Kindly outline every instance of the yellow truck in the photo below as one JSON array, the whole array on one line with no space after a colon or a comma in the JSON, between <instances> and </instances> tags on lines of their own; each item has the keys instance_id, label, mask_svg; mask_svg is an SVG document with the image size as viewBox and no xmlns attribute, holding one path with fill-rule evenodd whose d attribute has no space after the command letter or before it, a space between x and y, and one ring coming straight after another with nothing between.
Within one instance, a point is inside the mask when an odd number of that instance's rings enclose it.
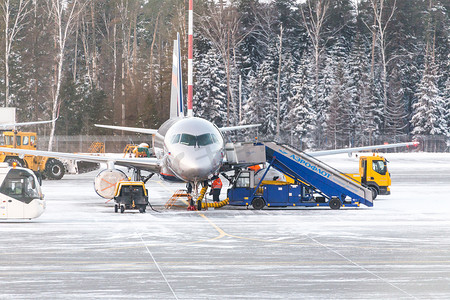
<instances>
[{"instance_id":1,"label":"yellow truck","mask_svg":"<svg viewBox=\"0 0 450 300\"><path fill-rule=\"evenodd\" d=\"M4 152L0 152L0 162L5 162L11 165L15 163L20 167L25 167L30 169L36 173L38 173L45 178L57 180L61 179L65 173L65 168L63 163L58 159L40 156L26 155L19 155L14 153ZM2 147L36 150L37 140L37 136L35 132L28 132L6 131L3 134Z\"/></svg>"},{"instance_id":2,"label":"yellow truck","mask_svg":"<svg viewBox=\"0 0 450 300\"><path fill-rule=\"evenodd\" d=\"M377 155L371 156L360 156L359 165L359 174L346 174L363 185L368 187L372 191L374 200L378 195L390 195L390 189L391 181L390 174L387 168L387 161L384 157Z\"/></svg>"}]
</instances>

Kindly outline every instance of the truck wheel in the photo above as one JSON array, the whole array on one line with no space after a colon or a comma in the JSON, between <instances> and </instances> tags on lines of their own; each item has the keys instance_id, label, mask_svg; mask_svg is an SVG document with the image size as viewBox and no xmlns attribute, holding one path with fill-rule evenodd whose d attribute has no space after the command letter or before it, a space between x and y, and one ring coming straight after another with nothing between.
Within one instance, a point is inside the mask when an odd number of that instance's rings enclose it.
<instances>
[{"instance_id":1,"label":"truck wheel","mask_svg":"<svg viewBox=\"0 0 450 300\"><path fill-rule=\"evenodd\" d=\"M8 163L11 167L15 161L16 165L17 163L17 167L24 167L26 166L24 161L21 159L17 157L7 157L4 162Z\"/></svg>"},{"instance_id":2,"label":"truck wheel","mask_svg":"<svg viewBox=\"0 0 450 300\"><path fill-rule=\"evenodd\" d=\"M369 186L369 190L373 191L372 192L372 199L375 200L378 195L378 192L376 188L372 186Z\"/></svg>"},{"instance_id":3,"label":"truck wheel","mask_svg":"<svg viewBox=\"0 0 450 300\"><path fill-rule=\"evenodd\" d=\"M139 207L139 212L141 213L145 213L146 207L143 205Z\"/></svg>"},{"instance_id":4,"label":"truck wheel","mask_svg":"<svg viewBox=\"0 0 450 300\"><path fill-rule=\"evenodd\" d=\"M259 197L257 197L253 199L252 204L252 205L255 210L259 210L263 209L266 204L263 198Z\"/></svg>"},{"instance_id":5,"label":"truck wheel","mask_svg":"<svg viewBox=\"0 0 450 300\"><path fill-rule=\"evenodd\" d=\"M117 213L119 209L119 206L116 204L115 203L114 209L115 213Z\"/></svg>"},{"instance_id":6,"label":"truck wheel","mask_svg":"<svg viewBox=\"0 0 450 300\"><path fill-rule=\"evenodd\" d=\"M63 177L65 173L65 169L63 163L60 161L56 159L48 159L47 164L46 162L45 172L47 176L48 179L59 180Z\"/></svg>"},{"instance_id":7,"label":"truck wheel","mask_svg":"<svg viewBox=\"0 0 450 300\"><path fill-rule=\"evenodd\" d=\"M126 206L122 205L120 207L120 213L124 213L125 209L125 207Z\"/></svg>"},{"instance_id":8,"label":"truck wheel","mask_svg":"<svg viewBox=\"0 0 450 300\"><path fill-rule=\"evenodd\" d=\"M341 206L341 201L339 199L335 198L334 198L329 201L329 205L331 209L339 209Z\"/></svg>"}]
</instances>

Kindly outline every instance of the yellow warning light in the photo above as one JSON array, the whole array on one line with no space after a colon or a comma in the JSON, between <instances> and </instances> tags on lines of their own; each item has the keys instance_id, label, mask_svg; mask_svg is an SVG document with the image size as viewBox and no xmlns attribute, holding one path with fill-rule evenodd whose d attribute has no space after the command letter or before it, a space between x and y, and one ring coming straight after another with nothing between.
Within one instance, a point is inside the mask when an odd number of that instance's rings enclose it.
<instances>
[{"instance_id":1,"label":"yellow warning light","mask_svg":"<svg viewBox=\"0 0 450 300\"><path fill-rule=\"evenodd\" d=\"M17 166L17 162L13 162L12 165L13 168L16 168Z\"/></svg>"}]
</instances>

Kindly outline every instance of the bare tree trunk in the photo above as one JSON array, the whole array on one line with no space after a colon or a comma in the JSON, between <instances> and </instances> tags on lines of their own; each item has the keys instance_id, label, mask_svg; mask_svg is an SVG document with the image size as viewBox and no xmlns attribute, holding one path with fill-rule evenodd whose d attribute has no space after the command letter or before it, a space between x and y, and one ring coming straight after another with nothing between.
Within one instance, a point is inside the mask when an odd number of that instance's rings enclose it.
<instances>
[{"instance_id":1,"label":"bare tree trunk","mask_svg":"<svg viewBox=\"0 0 450 300\"><path fill-rule=\"evenodd\" d=\"M283 31L283 27L281 23L280 27L279 48L279 64L278 69L277 90L277 110L276 131L276 136L278 140L280 137L280 99L281 79L282 59L282 45Z\"/></svg>"},{"instance_id":2,"label":"bare tree trunk","mask_svg":"<svg viewBox=\"0 0 450 300\"><path fill-rule=\"evenodd\" d=\"M91 1L91 16L92 36L92 77L93 85L96 86L98 85L97 56L96 34L95 7L95 1Z\"/></svg>"},{"instance_id":3,"label":"bare tree trunk","mask_svg":"<svg viewBox=\"0 0 450 300\"><path fill-rule=\"evenodd\" d=\"M112 97L112 104L113 112L115 112L116 98L116 91L117 71L117 25L118 24L114 23L113 30L113 65L114 63L113 72L113 78ZM113 118L114 120L114 115Z\"/></svg>"},{"instance_id":4,"label":"bare tree trunk","mask_svg":"<svg viewBox=\"0 0 450 300\"><path fill-rule=\"evenodd\" d=\"M23 28L25 24L26 17L30 11L28 7L30 0L19 0L16 16L11 19L12 15L12 4L10 0L3 0L0 3L0 7L3 12L3 17L5 25L5 54L4 58L5 68L5 107L7 107L11 104L10 95L10 71L9 60L11 53L11 47L17 35ZM11 21L14 23L10 26Z\"/></svg>"},{"instance_id":5,"label":"bare tree trunk","mask_svg":"<svg viewBox=\"0 0 450 300\"><path fill-rule=\"evenodd\" d=\"M386 32L387 27L392 19L396 9L396 0L394 2L390 14L386 20L383 14L384 12L385 0L372 0L372 7L373 9L376 27L376 31L378 31L378 40L380 47L380 51L382 62L382 83L381 81L383 92L383 118L384 116L382 132L384 136L387 123L386 114L388 98L387 93L388 86L387 77L387 60L386 53L387 49Z\"/></svg>"},{"instance_id":6,"label":"bare tree trunk","mask_svg":"<svg viewBox=\"0 0 450 300\"><path fill-rule=\"evenodd\" d=\"M121 108L121 125L124 126L126 125L126 119L125 108L126 104L125 91L125 77L126 67L127 51L126 42L125 44L126 30L125 25L126 17L125 15L127 10L124 1L122 0L120 10L121 15L122 43L122 59L121 82L121 97L122 101Z\"/></svg>"},{"instance_id":7,"label":"bare tree trunk","mask_svg":"<svg viewBox=\"0 0 450 300\"><path fill-rule=\"evenodd\" d=\"M49 11L56 30L55 37L56 48L58 49L56 60L57 62L55 73L55 83L52 102L52 119L56 118L60 102L59 96L62 82L62 78L64 62L64 57L66 42L70 33L73 28L73 23L85 6L81 5L77 12L77 9L79 5L78 0L74 0L71 8L66 11L63 3L59 0L48 0ZM52 150L55 131L55 122L53 122L51 128L48 149L50 151ZM64 24L65 13L67 13L67 17Z\"/></svg>"},{"instance_id":8,"label":"bare tree trunk","mask_svg":"<svg viewBox=\"0 0 450 300\"><path fill-rule=\"evenodd\" d=\"M314 10L311 6L312 1L308 1L308 13L310 17L310 20L307 19L303 8L301 10L302 15L308 35L310 38L313 45L315 72L314 70L315 82L315 101L318 102L318 88L319 84L320 64L320 56L322 52L325 43L321 42L323 38L323 29L324 23L326 19L329 6L329 0L317 0Z\"/></svg>"},{"instance_id":9,"label":"bare tree trunk","mask_svg":"<svg viewBox=\"0 0 450 300\"><path fill-rule=\"evenodd\" d=\"M159 17L161 13L161 11L159 11L156 19L154 32L153 33L153 38L150 49L150 56L149 60L150 64L150 68L149 77L150 75L149 84L149 88L152 89L153 87L153 65L154 47L156 39L156 35L158 27L159 21Z\"/></svg>"},{"instance_id":10,"label":"bare tree trunk","mask_svg":"<svg viewBox=\"0 0 450 300\"><path fill-rule=\"evenodd\" d=\"M75 45L74 58L73 75L73 81L75 84L76 80L77 72L77 68L78 46L79 28L79 20L77 20L76 25L75 34L76 32L75 41Z\"/></svg>"},{"instance_id":11,"label":"bare tree trunk","mask_svg":"<svg viewBox=\"0 0 450 300\"><path fill-rule=\"evenodd\" d=\"M372 30L372 42L371 61L371 79L374 83L375 78L374 77L375 59L375 55L376 41L377 37L376 39L377 32L376 30ZM374 21L373 28L377 27L376 26L376 16L374 13ZM376 9L377 4L376 2L372 2L374 6L375 11Z\"/></svg>"}]
</instances>

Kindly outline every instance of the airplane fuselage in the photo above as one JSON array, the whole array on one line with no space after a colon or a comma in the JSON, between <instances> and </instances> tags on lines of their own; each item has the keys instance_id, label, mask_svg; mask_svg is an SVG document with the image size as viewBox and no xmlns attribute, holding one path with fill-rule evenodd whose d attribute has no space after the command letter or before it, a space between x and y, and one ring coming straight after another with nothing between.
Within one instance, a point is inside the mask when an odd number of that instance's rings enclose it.
<instances>
[{"instance_id":1,"label":"airplane fuselage","mask_svg":"<svg viewBox=\"0 0 450 300\"><path fill-rule=\"evenodd\" d=\"M172 118L167 121L159 128L154 140L154 145L155 153L161 164L161 176L166 179L177 179L188 182L200 182L208 179L213 175L217 173L222 165L224 154L224 140L222 135L218 128L213 124L205 119L193 117L187 118Z\"/></svg>"}]
</instances>

